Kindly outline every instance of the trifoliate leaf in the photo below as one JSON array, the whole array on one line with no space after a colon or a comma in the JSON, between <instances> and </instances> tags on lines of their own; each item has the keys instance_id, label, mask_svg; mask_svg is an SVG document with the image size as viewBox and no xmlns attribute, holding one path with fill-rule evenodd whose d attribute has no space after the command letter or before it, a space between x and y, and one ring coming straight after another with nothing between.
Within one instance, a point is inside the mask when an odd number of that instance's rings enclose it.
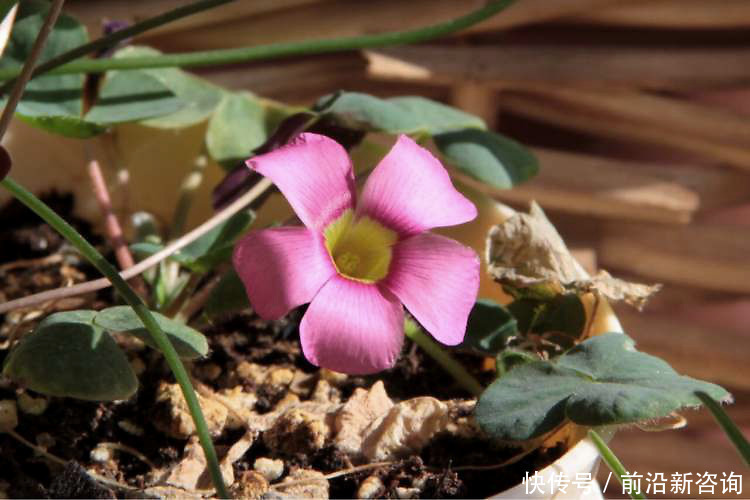
<instances>
[{"instance_id":1,"label":"trifoliate leaf","mask_svg":"<svg viewBox=\"0 0 750 500\"><path fill-rule=\"evenodd\" d=\"M367 94L356 92L340 92L320 98L314 108L333 117L336 122L346 127L370 131L413 134L424 133L432 135L443 132L468 128L485 128L485 124L480 118L460 110L426 98L415 96L407 96L383 99Z\"/></svg>"},{"instance_id":2,"label":"trifoliate leaf","mask_svg":"<svg viewBox=\"0 0 750 500\"><path fill-rule=\"evenodd\" d=\"M85 116L87 121L105 124L113 124L137 121L168 114L176 112L184 103L170 89L153 77L142 71L114 71L108 73L98 95L97 101Z\"/></svg>"},{"instance_id":3,"label":"trifoliate leaf","mask_svg":"<svg viewBox=\"0 0 750 500\"><path fill-rule=\"evenodd\" d=\"M193 359L205 356L208 352L208 345L205 336L198 331L186 325L155 312L151 312L161 329L165 333L180 357L187 359ZM158 347L134 310L129 306L117 306L102 310L94 318L95 325L109 331L116 332L124 332L138 337L151 347L158 350Z\"/></svg>"},{"instance_id":4,"label":"trifoliate leaf","mask_svg":"<svg viewBox=\"0 0 750 500\"><path fill-rule=\"evenodd\" d=\"M267 138L267 134L265 122L266 114L264 107L260 101L252 95L244 93L226 93L210 119L205 139L208 152L212 158L226 168L233 168L240 160L248 158L253 150L264 144Z\"/></svg>"},{"instance_id":5,"label":"trifoliate leaf","mask_svg":"<svg viewBox=\"0 0 750 500\"><path fill-rule=\"evenodd\" d=\"M435 135L434 140L444 159L464 173L477 180L499 189L508 189L525 181L537 174L539 168L538 162L531 152L517 142L493 132L474 128L446 132Z\"/></svg>"},{"instance_id":6,"label":"trifoliate leaf","mask_svg":"<svg viewBox=\"0 0 750 500\"><path fill-rule=\"evenodd\" d=\"M176 112L143 121L143 125L159 128L179 128L191 126L204 121L213 113L224 94L224 90L200 78L178 68L152 68L139 70L157 80L173 92L180 101L180 108ZM117 58L150 56L161 54L158 50L146 47L129 46L117 51L113 57Z\"/></svg>"},{"instance_id":7,"label":"trifoliate leaf","mask_svg":"<svg viewBox=\"0 0 750 500\"><path fill-rule=\"evenodd\" d=\"M623 334L609 333L583 342L555 360L530 362L517 366L491 384L480 398L476 410L477 421L486 433L498 439L518 441L531 439L542 435L568 420L580 425L592 426L630 424L666 416L682 408L700 406L701 402L694 392L704 391L716 400L729 401L732 395L719 386L678 374L663 360L635 350L633 340Z\"/></svg>"},{"instance_id":8,"label":"trifoliate leaf","mask_svg":"<svg viewBox=\"0 0 750 500\"><path fill-rule=\"evenodd\" d=\"M33 333L26 336L10 354L3 369L3 374L20 384L35 391L48 395L98 401L126 399L136 391L138 382L126 356L108 333L91 322L96 311L76 311L74 312L53 314L40 323Z\"/></svg>"}]
</instances>

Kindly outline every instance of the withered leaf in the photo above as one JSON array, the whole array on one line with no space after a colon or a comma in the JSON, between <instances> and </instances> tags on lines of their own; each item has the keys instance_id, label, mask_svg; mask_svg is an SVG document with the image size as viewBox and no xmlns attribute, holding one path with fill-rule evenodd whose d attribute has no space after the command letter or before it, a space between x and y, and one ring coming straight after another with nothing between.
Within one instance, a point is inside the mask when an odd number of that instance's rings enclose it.
<instances>
[{"instance_id":1,"label":"withered leaf","mask_svg":"<svg viewBox=\"0 0 750 500\"><path fill-rule=\"evenodd\" d=\"M532 202L529 213L517 213L503 223L492 228L488 234L486 256L489 272L497 282L512 290L520 290L530 288L545 288L554 294L569 291L580 293L589 292L596 292L613 301L622 300L640 309L652 294L661 289L661 284L649 285L627 282L611 276L605 271L601 271L592 278L572 256L562 238L536 202Z\"/></svg>"}]
</instances>

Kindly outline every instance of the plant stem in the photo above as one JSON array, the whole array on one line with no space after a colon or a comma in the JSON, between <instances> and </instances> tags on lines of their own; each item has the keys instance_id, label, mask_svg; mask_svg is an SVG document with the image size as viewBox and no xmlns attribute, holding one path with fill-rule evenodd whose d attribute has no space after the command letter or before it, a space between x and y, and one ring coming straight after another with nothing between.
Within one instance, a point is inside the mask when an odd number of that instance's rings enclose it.
<instances>
[{"instance_id":1,"label":"plant stem","mask_svg":"<svg viewBox=\"0 0 750 500\"><path fill-rule=\"evenodd\" d=\"M151 18L142 21L80 46L58 55L35 68L31 74L31 78L35 77L98 50L111 48L121 41L176 20L231 2L236 0L200 0L193 3L179 7ZM12 80L0 88L0 93L4 93L12 82Z\"/></svg>"},{"instance_id":2,"label":"plant stem","mask_svg":"<svg viewBox=\"0 0 750 500\"><path fill-rule=\"evenodd\" d=\"M629 474L621 462L608 446L602 437L593 429L589 429L588 434L590 438L597 448L602 459L613 472L622 486L624 476ZM645 500L646 498L640 491L634 492L629 492L631 498L634 499Z\"/></svg>"},{"instance_id":3,"label":"plant stem","mask_svg":"<svg viewBox=\"0 0 750 500\"><path fill-rule=\"evenodd\" d=\"M162 352L181 389L193 419L211 474L213 482L218 493L222 498L229 498L223 479L214 447L196 395L189 378L188 374L171 343L163 332L142 300L122 278L114 267L80 234L54 211L35 196L7 176L0 184L13 194L16 198L38 215L77 248L102 274L108 278L121 296L134 310Z\"/></svg>"},{"instance_id":4,"label":"plant stem","mask_svg":"<svg viewBox=\"0 0 750 500\"><path fill-rule=\"evenodd\" d=\"M722 408L720 404L716 402L713 398L706 393L701 391L697 391L696 395L712 413L718 423L724 431L731 442L739 453L746 465L750 466L750 444L736 425Z\"/></svg>"},{"instance_id":5,"label":"plant stem","mask_svg":"<svg viewBox=\"0 0 750 500\"><path fill-rule=\"evenodd\" d=\"M453 358L444 348L434 341L411 319L406 319L404 326L405 334L431 357L465 389L478 398L483 393L484 387L468 372L464 366Z\"/></svg>"},{"instance_id":6,"label":"plant stem","mask_svg":"<svg viewBox=\"0 0 750 500\"><path fill-rule=\"evenodd\" d=\"M89 60L81 59L66 64L49 71L49 74L99 73L111 70L128 70L148 68L177 67L199 67L232 64L261 60L267 60L299 55L306 55L417 43L452 33L467 28L488 18L510 5L514 0L500 0L488 4L464 16L442 23L413 30L370 35L298 42L291 42L238 48L136 57L130 57ZM0 69L0 82L17 76L18 68Z\"/></svg>"},{"instance_id":7,"label":"plant stem","mask_svg":"<svg viewBox=\"0 0 750 500\"><path fill-rule=\"evenodd\" d=\"M17 105L21 98L25 88L26 84L32 75L32 71L43 49L47 39L53 28L61 12L63 6L64 0L55 0L50 7L45 20L35 40L30 53L22 68L19 72L18 79L9 97L2 115L0 118L0 140L3 138Z\"/></svg>"}]
</instances>

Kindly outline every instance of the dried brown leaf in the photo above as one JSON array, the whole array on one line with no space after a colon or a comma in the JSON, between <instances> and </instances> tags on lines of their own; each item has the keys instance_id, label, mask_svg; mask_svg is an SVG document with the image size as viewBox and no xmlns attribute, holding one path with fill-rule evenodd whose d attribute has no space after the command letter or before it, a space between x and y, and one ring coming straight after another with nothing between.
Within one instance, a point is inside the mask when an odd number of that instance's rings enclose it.
<instances>
[{"instance_id":1,"label":"dried brown leaf","mask_svg":"<svg viewBox=\"0 0 750 500\"><path fill-rule=\"evenodd\" d=\"M640 309L651 295L660 289L661 285L647 285L627 282L611 276L606 271L602 271L592 278L572 256L562 238L536 202L532 203L528 214L518 212L503 223L492 228L488 234L486 255L489 271L496 281L505 287L518 290L532 288L554 294L569 291L578 293L597 292L612 301L622 300Z\"/></svg>"}]
</instances>

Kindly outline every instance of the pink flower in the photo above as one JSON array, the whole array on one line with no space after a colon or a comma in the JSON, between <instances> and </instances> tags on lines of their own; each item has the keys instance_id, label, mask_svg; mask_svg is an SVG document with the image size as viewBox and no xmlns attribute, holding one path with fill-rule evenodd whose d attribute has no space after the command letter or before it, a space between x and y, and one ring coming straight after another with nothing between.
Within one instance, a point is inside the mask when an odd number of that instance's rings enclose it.
<instances>
[{"instance_id":1,"label":"pink flower","mask_svg":"<svg viewBox=\"0 0 750 500\"><path fill-rule=\"evenodd\" d=\"M454 188L446 170L434 156L404 134L368 177L358 203L351 161L342 146L325 136L306 133L280 149L248 160L246 165L272 180L288 200L305 227L281 227L252 232L238 242L233 255L234 265L245 286L252 306L263 319L278 319L300 304L311 303L300 324L301 345L306 358L315 365L346 373L370 374L393 366L402 347L404 314L402 303L437 340L446 345L458 345L464 337L468 315L475 301L479 284L479 259L472 250L451 239L427 232L430 228L456 225L472 220L477 214L475 206Z\"/></svg>"}]
</instances>

